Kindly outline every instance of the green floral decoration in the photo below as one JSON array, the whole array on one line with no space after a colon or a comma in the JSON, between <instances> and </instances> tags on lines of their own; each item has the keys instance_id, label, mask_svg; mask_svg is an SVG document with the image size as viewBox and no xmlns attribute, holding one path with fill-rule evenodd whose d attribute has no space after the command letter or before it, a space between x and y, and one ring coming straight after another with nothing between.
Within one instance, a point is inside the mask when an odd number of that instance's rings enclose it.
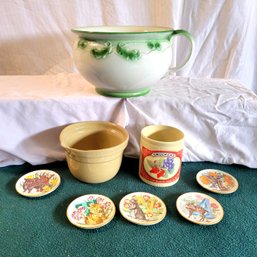
<instances>
[{"instance_id":1,"label":"green floral decoration","mask_svg":"<svg viewBox=\"0 0 257 257\"><path fill-rule=\"evenodd\" d=\"M112 43L110 42L106 42L102 48L101 49L99 48L95 48L91 50L92 55L97 59L103 59L105 58L112 53L113 49L112 48Z\"/></svg>"},{"instance_id":2,"label":"green floral decoration","mask_svg":"<svg viewBox=\"0 0 257 257\"><path fill-rule=\"evenodd\" d=\"M147 42L148 49L149 48L152 50L156 50L160 51L161 50L161 46L160 42L154 41L151 41Z\"/></svg>"},{"instance_id":3,"label":"green floral decoration","mask_svg":"<svg viewBox=\"0 0 257 257\"><path fill-rule=\"evenodd\" d=\"M77 46L79 47L77 48L84 49L87 47L88 44L88 41L84 39L80 39L78 42Z\"/></svg>"},{"instance_id":4,"label":"green floral decoration","mask_svg":"<svg viewBox=\"0 0 257 257\"><path fill-rule=\"evenodd\" d=\"M140 59L141 55L139 50L130 50L126 48L125 48L123 43L118 43L116 49L116 51L119 55L128 60L136 60Z\"/></svg>"}]
</instances>

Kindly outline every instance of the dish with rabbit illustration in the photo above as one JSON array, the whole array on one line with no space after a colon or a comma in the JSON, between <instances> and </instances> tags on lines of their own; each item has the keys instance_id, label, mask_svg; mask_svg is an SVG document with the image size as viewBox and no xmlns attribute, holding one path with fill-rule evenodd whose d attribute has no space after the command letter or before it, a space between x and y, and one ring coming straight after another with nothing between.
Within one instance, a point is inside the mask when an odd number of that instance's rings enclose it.
<instances>
[{"instance_id":1,"label":"dish with rabbit illustration","mask_svg":"<svg viewBox=\"0 0 257 257\"><path fill-rule=\"evenodd\" d=\"M126 195L121 201L119 206L120 211L124 218L128 220L133 223L141 225L152 225L158 223L163 220L166 215L166 207L164 203L161 199L154 195L148 193L142 192L137 192Z\"/></svg>"}]
</instances>

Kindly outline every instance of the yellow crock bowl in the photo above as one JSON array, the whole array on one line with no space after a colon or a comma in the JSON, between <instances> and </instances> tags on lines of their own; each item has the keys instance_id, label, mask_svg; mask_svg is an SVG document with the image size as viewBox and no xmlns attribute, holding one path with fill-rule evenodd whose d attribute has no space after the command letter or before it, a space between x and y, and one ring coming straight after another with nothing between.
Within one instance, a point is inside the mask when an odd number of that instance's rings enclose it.
<instances>
[{"instance_id":1,"label":"yellow crock bowl","mask_svg":"<svg viewBox=\"0 0 257 257\"><path fill-rule=\"evenodd\" d=\"M70 171L74 177L81 181L89 183L101 183L112 179L119 171L121 164L124 150L128 143L129 134L123 127L114 123L102 121L85 121L83 122L78 122L67 126L61 131L60 138L60 142L65 151L67 163Z\"/></svg>"}]
</instances>

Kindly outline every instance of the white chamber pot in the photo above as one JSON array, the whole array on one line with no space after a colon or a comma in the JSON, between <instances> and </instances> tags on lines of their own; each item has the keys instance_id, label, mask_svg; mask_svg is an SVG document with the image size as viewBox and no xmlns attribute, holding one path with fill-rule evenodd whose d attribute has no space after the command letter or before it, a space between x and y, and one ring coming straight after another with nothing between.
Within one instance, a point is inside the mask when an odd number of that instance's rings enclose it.
<instances>
[{"instance_id":1,"label":"white chamber pot","mask_svg":"<svg viewBox=\"0 0 257 257\"><path fill-rule=\"evenodd\" d=\"M188 62L192 54L194 43L192 35L188 31L182 30L176 30L166 27L125 26L116 26L112 27L106 26L101 26L97 27L78 27L71 30L79 36L75 43L73 54L75 64L81 75L94 86L97 92L102 95L123 98L146 95L151 89L168 71L172 62L172 41L175 36L181 36L186 37L189 41L189 49L188 54L180 66L172 68L173 71L180 69Z\"/></svg>"}]
</instances>

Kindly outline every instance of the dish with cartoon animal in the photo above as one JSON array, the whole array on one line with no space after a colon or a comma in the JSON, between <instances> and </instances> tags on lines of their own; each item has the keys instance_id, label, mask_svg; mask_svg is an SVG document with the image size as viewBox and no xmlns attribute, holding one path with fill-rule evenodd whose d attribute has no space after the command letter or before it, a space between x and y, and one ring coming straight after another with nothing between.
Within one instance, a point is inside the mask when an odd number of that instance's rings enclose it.
<instances>
[{"instance_id":1,"label":"dish with cartoon animal","mask_svg":"<svg viewBox=\"0 0 257 257\"><path fill-rule=\"evenodd\" d=\"M224 172L220 170L210 169L206 169L198 172L196 178L197 182L204 188L212 192L218 193L221 194L229 194L235 192L238 188L238 181L233 176L228 173Z\"/></svg>"},{"instance_id":2,"label":"dish with cartoon animal","mask_svg":"<svg viewBox=\"0 0 257 257\"><path fill-rule=\"evenodd\" d=\"M179 213L186 219L194 223L202 225L212 225L216 224L222 220L224 215L224 212L222 207L218 201L208 195L196 192L188 192L190 193L181 194L183 195L179 196L176 202L176 206Z\"/></svg>"},{"instance_id":3,"label":"dish with cartoon animal","mask_svg":"<svg viewBox=\"0 0 257 257\"><path fill-rule=\"evenodd\" d=\"M91 194L87 195L84 195L75 199L75 200L71 202L67 209L67 216L69 221L74 225L81 228L88 229L93 229L101 227L105 225L110 222L113 218L115 214L116 209L114 203L107 197L101 195L95 194Z\"/></svg>"},{"instance_id":4,"label":"dish with cartoon animal","mask_svg":"<svg viewBox=\"0 0 257 257\"><path fill-rule=\"evenodd\" d=\"M153 225L158 223L164 219L166 215L166 207L164 203L161 199L156 196L149 193L141 192L136 192L127 195L120 200L119 208L121 213L124 218L133 223L141 225Z\"/></svg>"},{"instance_id":5,"label":"dish with cartoon animal","mask_svg":"<svg viewBox=\"0 0 257 257\"><path fill-rule=\"evenodd\" d=\"M48 194L52 192L56 189L57 189L61 182L61 179L59 175L55 172L51 170L36 170L23 175L16 183L15 188L18 193L24 196L29 197L40 197Z\"/></svg>"}]
</instances>

